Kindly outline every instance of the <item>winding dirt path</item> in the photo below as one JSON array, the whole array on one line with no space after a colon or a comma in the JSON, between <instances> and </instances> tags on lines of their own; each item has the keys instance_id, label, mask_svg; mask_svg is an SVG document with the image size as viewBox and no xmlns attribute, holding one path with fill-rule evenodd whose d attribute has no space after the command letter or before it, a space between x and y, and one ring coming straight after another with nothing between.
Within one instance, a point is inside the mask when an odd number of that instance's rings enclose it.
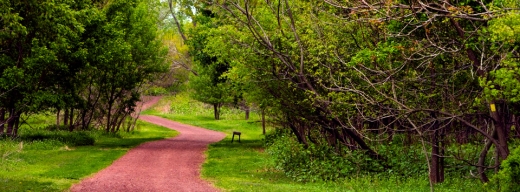
<instances>
[{"instance_id":1,"label":"winding dirt path","mask_svg":"<svg viewBox=\"0 0 520 192\"><path fill-rule=\"evenodd\" d=\"M219 191L208 182L200 179L200 173L201 166L205 158L204 153L210 143L218 142L225 137L224 133L204 129L175 122L160 117L144 115L139 119L152 123L176 130L180 132L178 136L173 138L149 142L143 144L131 150L111 165L97 173L92 177L88 178L73 186L70 191L137 191L141 192L148 191L217 191ZM144 107L154 105L146 101ZM156 102L159 100L154 97L151 102Z\"/></svg>"}]
</instances>

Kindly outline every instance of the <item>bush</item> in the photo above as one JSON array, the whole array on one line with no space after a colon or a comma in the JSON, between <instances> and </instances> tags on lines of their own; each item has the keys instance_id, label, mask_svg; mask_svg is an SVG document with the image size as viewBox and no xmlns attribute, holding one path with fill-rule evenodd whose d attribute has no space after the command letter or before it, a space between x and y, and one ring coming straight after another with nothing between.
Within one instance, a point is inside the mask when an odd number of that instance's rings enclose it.
<instances>
[{"instance_id":1,"label":"bush","mask_svg":"<svg viewBox=\"0 0 520 192\"><path fill-rule=\"evenodd\" d=\"M355 176L365 172L371 172L375 171L380 172L384 170L381 164L371 159L361 151L352 151L345 149L334 149L325 145L317 145L311 144L306 148L297 142L295 138L288 133L283 133L283 131L279 131L273 135L266 136L267 152L275 159L275 168L284 172L289 177L297 181L309 182L322 181L328 181L335 180L351 176Z\"/></svg>"},{"instance_id":2,"label":"bush","mask_svg":"<svg viewBox=\"0 0 520 192\"><path fill-rule=\"evenodd\" d=\"M54 140L65 143L66 144L72 146L77 146L92 145L95 143L95 139L86 132L78 132L56 131L34 131L34 132L22 135L20 138L21 140L30 141L35 141Z\"/></svg>"},{"instance_id":3,"label":"bush","mask_svg":"<svg viewBox=\"0 0 520 192\"><path fill-rule=\"evenodd\" d=\"M501 168L499 172L492 177L491 182L487 186L492 190L507 192L516 192L520 191L520 147L517 147L508 157L508 158L501 163Z\"/></svg>"}]
</instances>

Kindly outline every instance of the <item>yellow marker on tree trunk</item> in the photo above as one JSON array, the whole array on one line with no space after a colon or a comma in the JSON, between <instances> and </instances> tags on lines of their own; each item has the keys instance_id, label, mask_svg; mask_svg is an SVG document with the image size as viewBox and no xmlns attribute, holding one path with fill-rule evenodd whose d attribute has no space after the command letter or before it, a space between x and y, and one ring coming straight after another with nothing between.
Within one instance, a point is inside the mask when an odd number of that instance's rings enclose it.
<instances>
[{"instance_id":1,"label":"yellow marker on tree trunk","mask_svg":"<svg viewBox=\"0 0 520 192\"><path fill-rule=\"evenodd\" d=\"M495 104L490 104L490 108L492 112L495 112L496 110Z\"/></svg>"}]
</instances>

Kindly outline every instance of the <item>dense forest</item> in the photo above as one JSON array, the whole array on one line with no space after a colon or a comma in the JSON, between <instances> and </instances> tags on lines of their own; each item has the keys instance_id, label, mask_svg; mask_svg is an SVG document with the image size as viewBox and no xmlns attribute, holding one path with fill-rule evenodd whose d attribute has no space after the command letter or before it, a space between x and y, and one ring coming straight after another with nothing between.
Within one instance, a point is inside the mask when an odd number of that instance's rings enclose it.
<instances>
[{"instance_id":1,"label":"dense forest","mask_svg":"<svg viewBox=\"0 0 520 192\"><path fill-rule=\"evenodd\" d=\"M520 3L516 0L410 0L313 1L263 0L222 0L206 1L170 0L166 2L109 0L10 1L0 0L0 135L15 136L23 114L51 111L57 113L57 124L64 124L70 131L95 128L113 132L131 129L136 103L147 86L176 91L188 89L194 98L212 106L215 120L219 119L222 106L234 106L248 113L252 110L269 117L269 123L277 129L266 136L266 145L279 170L300 181L334 180L360 174L384 174L404 177L428 177L432 186L454 177L467 177L515 191L520 179L520 153L518 149L520 136L520 55L518 51L520 43Z\"/></svg>"},{"instance_id":2,"label":"dense forest","mask_svg":"<svg viewBox=\"0 0 520 192\"><path fill-rule=\"evenodd\" d=\"M167 70L165 59L167 50L158 37L157 18L158 12L151 3L139 1L99 1L95 0L75 1L18 1L2 0L0 6L2 18L0 22L0 116L0 134L16 137L22 115L32 114L53 109L57 114L57 125L64 125L71 130L84 130L92 127L103 127L108 132L117 132L131 114L139 98L140 87L155 74Z\"/></svg>"},{"instance_id":3,"label":"dense forest","mask_svg":"<svg viewBox=\"0 0 520 192\"><path fill-rule=\"evenodd\" d=\"M250 104L262 110L267 110L280 130L274 136L273 153L278 159L278 166L286 173L301 180L330 179L352 175L361 172L379 172L391 171L402 176L429 175L431 184L443 182L447 176L461 174L478 178L483 182L489 182L488 174L496 172L503 160L507 159L520 136L517 96L519 91L518 50L520 19L517 1L378 1L224 1L207 2L192 6L199 10L186 36L196 74L189 80L197 99L214 105L216 120L222 104L233 102L247 109ZM289 132L296 144L275 137ZM320 161L328 162L329 167L318 165ZM414 164L426 165L417 169Z\"/></svg>"}]
</instances>

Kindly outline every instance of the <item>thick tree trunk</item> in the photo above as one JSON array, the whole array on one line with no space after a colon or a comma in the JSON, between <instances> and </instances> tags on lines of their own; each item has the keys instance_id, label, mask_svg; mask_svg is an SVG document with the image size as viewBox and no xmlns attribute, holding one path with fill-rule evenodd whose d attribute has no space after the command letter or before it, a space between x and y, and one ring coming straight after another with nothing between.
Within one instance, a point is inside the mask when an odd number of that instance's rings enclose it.
<instances>
[{"instance_id":1,"label":"thick tree trunk","mask_svg":"<svg viewBox=\"0 0 520 192\"><path fill-rule=\"evenodd\" d=\"M493 101L489 103L490 107L490 114L493 119L495 123L495 128L497 135L498 141L500 146L497 147L503 148L502 149L499 154L501 159L502 160L506 159L509 154L509 152L506 134L505 127L504 123L503 123L502 119L498 113L497 108L494 101L493 103Z\"/></svg>"},{"instance_id":2,"label":"thick tree trunk","mask_svg":"<svg viewBox=\"0 0 520 192\"><path fill-rule=\"evenodd\" d=\"M293 132L294 135L296 135L297 139L298 140L300 144L302 144L306 147L308 147L308 143L305 138L305 137L302 132L298 129L297 129L295 125L294 125L290 122L289 121L289 126Z\"/></svg>"},{"instance_id":3,"label":"thick tree trunk","mask_svg":"<svg viewBox=\"0 0 520 192\"><path fill-rule=\"evenodd\" d=\"M63 125L66 126L68 125L69 111L68 107L67 109L66 107L64 111L63 121Z\"/></svg>"},{"instance_id":4,"label":"thick tree trunk","mask_svg":"<svg viewBox=\"0 0 520 192\"><path fill-rule=\"evenodd\" d=\"M15 113L16 115L14 121L15 122L14 124L13 135L12 133L13 137L17 137L18 135L18 133L20 121L21 112L17 112Z\"/></svg>"},{"instance_id":5,"label":"thick tree trunk","mask_svg":"<svg viewBox=\"0 0 520 192\"><path fill-rule=\"evenodd\" d=\"M443 171L442 162L442 156L440 147L439 136L439 130L434 130L434 132L431 137L432 141L431 162L431 168L429 176L431 182L434 183L439 183L443 182L443 174L442 169ZM439 127L436 125L434 125L434 129L436 129Z\"/></svg>"},{"instance_id":6,"label":"thick tree trunk","mask_svg":"<svg viewBox=\"0 0 520 192\"><path fill-rule=\"evenodd\" d=\"M219 120L220 118L220 108L219 104L213 104L214 108L214 116L215 120Z\"/></svg>"}]
</instances>

